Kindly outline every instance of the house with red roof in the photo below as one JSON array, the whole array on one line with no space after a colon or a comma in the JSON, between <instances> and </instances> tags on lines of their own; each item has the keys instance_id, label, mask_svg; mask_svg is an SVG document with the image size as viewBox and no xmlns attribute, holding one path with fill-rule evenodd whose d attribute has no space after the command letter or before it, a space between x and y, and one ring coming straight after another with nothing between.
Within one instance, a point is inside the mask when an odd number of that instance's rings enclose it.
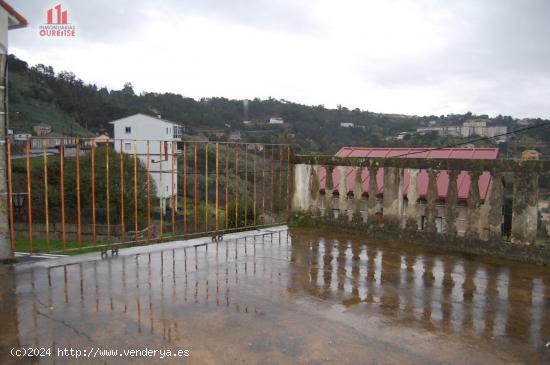
<instances>
[{"instance_id":1,"label":"house with red roof","mask_svg":"<svg viewBox=\"0 0 550 365\"><path fill-rule=\"evenodd\" d=\"M496 148L445 148L441 149L419 148L376 148L354 147L343 147L335 155L339 157L386 158L391 157L396 158L457 159L497 159L500 151ZM458 207L457 230L459 235L463 235L466 229L466 203L470 190L471 180L467 171L461 171L457 178L458 198ZM437 178L437 188L438 198L436 222L436 228L439 233L444 230L446 214L445 204L449 183L449 173L445 170L441 170ZM488 201L493 182L490 172L484 171L479 178L478 183L481 204L480 208L480 232L483 234L487 222L488 212L488 204L483 204ZM428 191L428 171L420 170L417 175L417 186L418 206L420 210L418 226L423 229L425 225L425 207ZM379 168L375 177L378 189L377 196L377 212L382 214L382 200L384 192L384 168ZM411 175L408 169L404 169L403 186L404 209L405 211L408 203L407 196ZM368 169L363 169L362 176L363 198L370 198L368 192L370 176ZM340 195L340 169L333 169L333 176L334 188L332 193ZM344 194L353 195L355 172L349 168L347 179L348 190ZM325 194L326 174L324 167L319 171L320 192ZM403 214L403 225L405 225L405 215Z\"/></svg>"}]
</instances>

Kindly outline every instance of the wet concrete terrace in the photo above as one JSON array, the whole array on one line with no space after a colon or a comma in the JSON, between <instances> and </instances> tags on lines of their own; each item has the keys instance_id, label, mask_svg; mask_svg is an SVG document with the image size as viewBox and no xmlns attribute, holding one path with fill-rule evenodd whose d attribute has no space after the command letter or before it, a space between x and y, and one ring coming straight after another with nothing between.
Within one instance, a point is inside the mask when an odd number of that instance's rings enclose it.
<instances>
[{"instance_id":1,"label":"wet concrete terrace","mask_svg":"<svg viewBox=\"0 0 550 365\"><path fill-rule=\"evenodd\" d=\"M158 362L201 364L263 363L268 364L404 364L454 363L459 364L515 363L549 363L550 349L544 345L550 341L550 270L546 268L441 252L403 243L374 241L361 236L322 230L281 228L227 235L223 242L191 247L208 241L203 239L124 250L119 255L102 261L97 254L19 265L13 270L2 270L2 340L0 363L31 363L13 358L5 351L14 345L74 347L190 349L189 358L167 358ZM118 358L94 359L42 358L40 363L150 363L152 358Z\"/></svg>"}]
</instances>

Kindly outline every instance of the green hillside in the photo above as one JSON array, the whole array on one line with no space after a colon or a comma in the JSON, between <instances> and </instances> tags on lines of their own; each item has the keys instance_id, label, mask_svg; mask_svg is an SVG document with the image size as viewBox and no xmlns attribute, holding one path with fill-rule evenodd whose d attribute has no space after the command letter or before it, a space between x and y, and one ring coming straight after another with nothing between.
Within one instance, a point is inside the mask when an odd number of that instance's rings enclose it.
<instances>
[{"instance_id":1,"label":"green hillside","mask_svg":"<svg viewBox=\"0 0 550 365\"><path fill-rule=\"evenodd\" d=\"M481 118L491 124L506 125L511 130L522 128L511 116L498 116L494 118L475 115L471 113L435 116L412 116L392 114L383 114L340 106L334 109L326 108L322 105L310 106L272 98L264 100L257 98L248 101L249 110L246 118L243 109L243 101L217 97L196 100L179 94L144 92L136 95L130 82L118 91L83 82L74 73L65 71L57 72L50 66L42 65L31 66L11 54L8 59L11 127L16 132L29 132L35 124L42 122L52 125L54 131L79 136L88 136L101 133L111 133L110 121L139 112L155 116L160 114L163 118L185 125L190 136L205 135L205 129L225 131L225 137L209 137L224 140L231 131L240 131L242 139L249 142L272 143L291 143L295 152L333 153L343 146L400 147L439 146L466 142L463 138L439 136L435 133L420 135L415 134L416 128L435 123L439 125L458 125L470 119ZM499 145L504 155L515 156L524 149L539 146L544 156L549 156L550 126L522 134L507 144ZM282 117L285 122L284 126L275 126L266 124L270 117ZM475 146L498 146L494 140L477 141ZM353 123L354 127L345 129L339 124L343 122ZM403 132L408 132L405 138L398 140L394 137ZM548 122L541 119L534 119L529 122L533 124ZM245 119L253 122L248 125L242 124Z\"/></svg>"}]
</instances>

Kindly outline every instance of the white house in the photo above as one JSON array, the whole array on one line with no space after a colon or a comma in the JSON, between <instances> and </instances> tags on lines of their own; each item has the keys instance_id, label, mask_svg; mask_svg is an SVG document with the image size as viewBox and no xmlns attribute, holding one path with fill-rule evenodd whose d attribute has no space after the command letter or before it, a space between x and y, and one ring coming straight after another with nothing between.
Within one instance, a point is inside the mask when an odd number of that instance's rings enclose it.
<instances>
[{"instance_id":1,"label":"white house","mask_svg":"<svg viewBox=\"0 0 550 365\"><path fill-rule=\"evenodd\" d=\"M271 117L269 120L269 124L283 124L284 122L283 118L279 117Z\"/></svg>"},{"instance_id":2,"label":"white house","mask_svg":"<svg viewBox=\"0 0 550 365\"><path fill-rule=\"evenodd\" d=\"M13 139L16 141L25 141L32 138L32 135L29 133L17 133L13 135Z\"/></svg>"},{"instance_id":3,"label":"white house","mask_svg":"<svg viewBox=\"0 0 550 365\"><path fill-rule=\"evenodd\" d=\"M172 154L177 152L177 142L181 140L183 130L182 126L170 121L141 114L136 114L110 122L114 128L113 132L115 149L117 153L121 151L127 154L134 155L134 147L139 159L145 167L147 163L147 146L149 141L149 153L151 178L157 190L157 197L162 199L163 213L167 206L171 205L172 192L174 196L174 201L177 202L177 158L172 159ZM176 203L173 209L178 209Z\"/></svg>"},{"instance_id":4,"label":"white house","mask_svg":"<svg viewBox=\"0 0 550 365\"><path fill-rule=\"evenodd\" d=\"M348 128L352 128L354 127L354 123L348 122L341 122L340 125L340 127Z\"/></svg>"},{"instance_id":5,"label":"white house","mask_svg":"<svg viewBox=\"0 0 550 365\"><path fill-rule=\"evenodd\" d=\"M229 141L233 142L237 142L241 141L241 132L239 131L232 131L231 133L230 131L229 138L228 136Z\"/></svg>"}]
</instances>

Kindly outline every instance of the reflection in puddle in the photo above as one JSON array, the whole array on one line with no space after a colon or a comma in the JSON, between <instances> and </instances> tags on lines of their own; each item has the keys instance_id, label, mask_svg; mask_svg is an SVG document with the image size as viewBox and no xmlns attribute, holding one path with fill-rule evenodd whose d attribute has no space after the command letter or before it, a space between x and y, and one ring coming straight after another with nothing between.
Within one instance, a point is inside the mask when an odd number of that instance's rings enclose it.
<instances>
[{"instance_id":1,"label":"reflection in puddle","mask_svg":"<svg viewBox=\"0 0 550 365\"><path fill-rule=\"evenodd\" d=\"M487 259L473 258L461 255L438 252L424 248L387 243L374 243L356 236L317 230L293 231L292 262L299 267L307 268L307 272L296 271L291 280L291 287L296 292L303 290L314 296L342 304L351 309L355 307L374 309L388 321L401 325L405 323L429 329L462 333L467 336L476 336L522 344L534 349L541 349L550 339L550 270L535 266Z\"/></svg>"},{"instance_id":2,"label":"reflection in puddle","mask_svg":"<svg viewBox=\"0 0 550 365\"><path fill-rule=\"evenodd\" d=\"M54 267L18 270L14 278L8 273L3 274L8 292L11 278L17 295L4 303L10 310L2 312L7 328L6 337L19 345L48 346L124 345L128 343L155 346L174 344L194 347L190 353L211 358L213 349L224 352L233 340L242 346L238 355L256 363L269 354L270 363L292 363L299 356L305 361L316 361L317 352L324 359L331 357L317 349L313 342L333 335L343 339L354 334L320 323L316 333L308 328L313 323L333 320L327 313L320 321L317 312L330 313L339 306L354 323L373 316L379 319L382 327L358 329L364 336L379 332L382 340L386 331L425 331L436 336L449 335L475 344L477 340L509 348L522 361L541 361L549 356L544 346L550 339L550 272L547 268L450 254L403 244L368 241L362 237L320 230L295 229L208 244L197 247L173 249ZM365 356L368 347L358 348L352 342L348 355L350 363ZM345 342L333 351L347 351ZM202 341L210 344L202 351ZM425 363L427 359L419 358L417 363ZM411 358L407 352L401 360ZM452 357L442 358L453 363Z\"/></svg>"}]
</instances>

